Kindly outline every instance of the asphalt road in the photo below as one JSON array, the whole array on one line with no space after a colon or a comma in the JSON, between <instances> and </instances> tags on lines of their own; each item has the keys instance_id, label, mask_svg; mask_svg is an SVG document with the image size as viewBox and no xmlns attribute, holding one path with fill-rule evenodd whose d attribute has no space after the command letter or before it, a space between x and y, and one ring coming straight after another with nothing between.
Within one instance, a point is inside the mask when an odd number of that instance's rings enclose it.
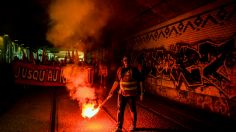
<instances>
[{"instance_id":1,"label":"asphalt road","mask_svg":"<svg viewBox=\"0 0 236 132\"><path fill-rule=\"evenodd\" d=\"M90 119L86 119L81 116L81 110L77 101L70 98L68 93L65 88L39 87L27 87L22 90L21 95L14 99L0 114L0 132L110 132L114 130L116 126L116 117L117 93L109 100L106 103L98 113L98 114ZM193 110L189 108L176 104L167 100L150 95L145 95L143 102L138 102L137 109L138 115L137 130L150 132L155 131L163 132L166 131L191 131L214 130L227 130L236 128L232 122L214 115L211 115ZM125 112L124 131L127 131L131 123L129 111L128 112L128 106Z\"/></svg>"}]
</instances>

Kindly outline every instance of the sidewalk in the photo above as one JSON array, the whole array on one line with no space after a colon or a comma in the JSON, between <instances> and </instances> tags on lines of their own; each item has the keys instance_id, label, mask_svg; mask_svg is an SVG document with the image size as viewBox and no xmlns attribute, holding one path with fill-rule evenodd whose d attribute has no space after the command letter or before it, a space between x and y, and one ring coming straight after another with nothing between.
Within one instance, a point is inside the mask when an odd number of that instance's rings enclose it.
<instances>
[{"instance_id":1,"label":"sidewalk","mask_svg":"<svg viewBox=\"0 0 236 132\"><path fill-rule=\"evenodd\" d=\"M227 130L231 129L236 130L236 125L235 127L236 122L231 119L222 116L217 114L206 111L188 106L183 104L181 104L175 101L170 100L166 98L158 96L155 96L151 94L146 94L143 101L142 102L138 102L138 104L145 108L160 114L165 117L171 119L169 120L177 121L178 123L183 125L189 128L194 130L199 129L203 130L201 129L207 130L205 129L216 130Z\"/></svg>"}]
</instances>

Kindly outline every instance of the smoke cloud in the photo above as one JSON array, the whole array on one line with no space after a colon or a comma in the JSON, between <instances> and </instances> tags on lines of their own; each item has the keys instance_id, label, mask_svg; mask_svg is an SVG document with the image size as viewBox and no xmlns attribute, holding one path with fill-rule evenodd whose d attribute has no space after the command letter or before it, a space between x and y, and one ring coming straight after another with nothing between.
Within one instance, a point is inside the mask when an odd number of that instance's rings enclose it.
<instances>
[{"instance_id":1,"label":"smoke cloud","mask_svg":"<svg viewBox=\"0 0 236 132\"><path fill-rule=\"evenodd\" d=\"M66 79L66 87L69 92L70 97L74 100L78 101L80 105L87 103L90 101L95 101L96 99L95 88L91 87L91 82L90 84L88 77L89 79L88 69L85 67L80 67L74 64L70 64L72 65L68 65L64 67L63 68L63 77L67 78Z\"/></svg>"},{"instance_id":2,"label":"smoke cloud","mask_svg":"<svg viewBox=\"0 0 236 132\"><path fill-rule=\"evenodd\" d=\"M55 47L66 48L76 48L80 50L82 50L92 45L90 44L86 41L90 38L91 38L96 41L99 41L103 29L109 19L109 9L106 3L100 1L96 2L96 0L54 0L49 7L49 13L50 19L51 21L49 25L50 27L47 33L47 40L52 43Z\"/></svg>"}]
</instances>

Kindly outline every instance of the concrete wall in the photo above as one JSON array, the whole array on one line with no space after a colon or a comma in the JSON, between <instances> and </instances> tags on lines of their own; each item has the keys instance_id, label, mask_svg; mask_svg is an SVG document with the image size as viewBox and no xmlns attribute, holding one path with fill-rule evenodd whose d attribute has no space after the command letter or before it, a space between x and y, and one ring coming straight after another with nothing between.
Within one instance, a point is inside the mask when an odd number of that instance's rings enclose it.
<instances>
[{"instance_id":1,"label":"concrete wall","mask_svg":"<svg viewBox=\"0 0 236 132\"><path fill-rule=\"evenodd\" d=\"M135 51L133 54L133 59L135 63L141 63L147 76L145 86L146 90L148 91L191 106L217 113L221 114L225 116L230 116L236 119L236 38L236 3L216 1L215 3L202 7L150 28L142 31L130 37L128 41L129 44L134 45Z\"/></svg>"}]
</instances>

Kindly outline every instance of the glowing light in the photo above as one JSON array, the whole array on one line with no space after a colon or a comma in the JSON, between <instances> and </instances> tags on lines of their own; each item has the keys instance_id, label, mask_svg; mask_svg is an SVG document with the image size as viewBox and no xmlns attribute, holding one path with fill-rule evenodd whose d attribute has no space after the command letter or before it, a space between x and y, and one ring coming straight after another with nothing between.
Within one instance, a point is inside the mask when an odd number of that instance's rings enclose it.
<instances>
[{"instance_id":1,"label":"glowing light","mask_svg":"<svg viewBox=\"0 0 236 132\"><path fill-rule=\"evenodd\" d=\"M4 37L0 36L0 47L3 47L4 41L3 43L3 38Z\"/></svg>"},{"instance_id":2,"label":"glowing light","mask_svg":"<svg viewBox=\"0 0 236 132\"><path fill-rule=\"evenodd\" d=\"M86 118L90 118L97 114L99 110L99 108L94 109L96 108L94 108L95 105L91 103L87 104L83 104L82 109L82 117Z\"/></svg>"}]
</instances>

